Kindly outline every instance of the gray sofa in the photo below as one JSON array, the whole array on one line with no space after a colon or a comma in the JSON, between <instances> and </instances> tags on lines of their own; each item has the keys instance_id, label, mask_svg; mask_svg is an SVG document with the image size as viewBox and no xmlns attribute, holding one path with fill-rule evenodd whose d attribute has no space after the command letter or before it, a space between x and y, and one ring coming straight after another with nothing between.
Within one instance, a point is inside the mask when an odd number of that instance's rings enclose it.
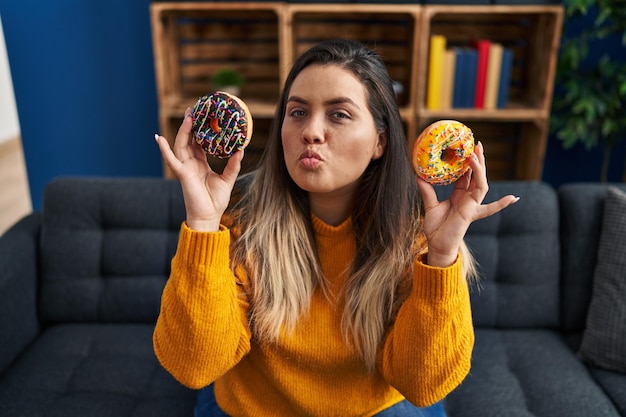
<instances>
[{"instance_id":1,"label":"gray sofa","mask_svg":"<svg viewBox=\"0 0 626 417\"><path fill-rule=\"evenodd\" d=\"M25 217L0 238L0 417L104 416L124 417L193 416L194 392L179 385L160 367L153 354L151 336L184 210L179 184L174 181L144 178L62 178L52 181L45 190L43 210ZM570 184L556 191L546 184L530 182L492 182L487 201L509 192L522 197L517 204L494 216L471 225L467 239L481 266L481 286L473 289L472 298L476 328L476 342L471 374L445 401L449 417L524 416L561 417L626 416L626 375L588 365L577 356L589 306L607 184ZM626 184L616 186L626 191ZM445 195L449 189L437 190Z\"/></svg>"}]
</instances>

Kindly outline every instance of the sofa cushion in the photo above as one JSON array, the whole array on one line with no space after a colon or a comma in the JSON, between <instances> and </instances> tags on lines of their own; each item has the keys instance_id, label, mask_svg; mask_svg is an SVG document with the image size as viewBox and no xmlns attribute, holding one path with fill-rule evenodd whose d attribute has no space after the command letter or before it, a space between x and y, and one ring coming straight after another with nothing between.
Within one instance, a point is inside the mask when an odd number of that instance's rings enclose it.
<instances>
[{"instance_id":1,"label":"sofa cushion","mask_svg":"<svg viewBox=\"0 0 626 417\"><path fill-rule=\"evenodd\" d=\"M594 276L592 297L588 313L586 326L579 352L582 358L590 363L603 368L626 373L626 259L625 255L626 241L626 193L614 188L609 188L604 206L604 213L597 257L598 261Z\"/></svg>"},{"instance_id":2,"label":"sofa cushion","mask_svg":"<svg viewBox=\"0 0 626 417\"><path fill-rule=\"evenodd\" d=\"M44 331L41 336L0 379L0 416L6 417L29 416L65 417L70 416L96 416L125 417L192 416L195 402L195 392L184 387L174 380L159 364L152 350L152 325L69 324L54 326Z\"/></svg>"},{"instance_id":3,"label":"sofa cushion","mask_svg":"<svg viewBox=\"0 0 626 417\"><path fill-rule=\"evenodd\" d=\"M513 330L477 329L471 369L470 374L463 383L445 399L445 406L449 417L584 417L595 416L616 417L620 415L612 403L590 375L587 369L556 331L548 330Z\"/></svg>"},{"instance_id":4,"label":"sofa cushion","mask_svg":"<svg viewBox=\"0 0 626 417\"><path fill-rule=\"evenodd\" d=\"M162 290L169 273L169 263L175 251L180 224L184 218L184 207L179 182L153 178L126 180L118 178L61 178L51 182L45 189L43 205L43 221L40 247L41 255L41 295L39 304L42 318L45 322L154 322L158 314Z\"/></svg>"},{"instance_id":5,"label":"sofa cushion","mask_svg":"<svg viewBox=\"0 0 626 417\"><path fill-rule=\"evenodd\" d=\"M39 332L39 324L37 314L37 261L37 245L40 223L40 214L32 213L22 219L3 234L0 239L0 374L37 336Z\"/></svg>"},{"instance_id":6,"label":"sofa cushion","mask_svg":"<svg viewBox=\"0 0 626 417\"><path fill-rule=\"evenodd\" d=\"M590 366L589 369L595 379L605 392L611 399L622 416L626 416L626 374L606 370Z\"/></svg>"},{"instance_id":7,"label":"sofa cushion","mask_svg":"<svg viewBox=\"0 0 626 417\"><path fill-rule=\"evenodd\" d=\"M492 202L505 195L512 194L521 197L517 203L490 217L473 222L466 236L466 240L478 263L481 276L479 287L474 289L471 299L475 326L484 327L555 327L559 325L559 262L558 205L555 191L548 185L537 182L499 182L491 184L484 203ZM440 198L446 198L452 187L437 190Z\"/></svg>"},{"instance_id":8,"label":"sofa cushion","mask_svg":"<svg viewBox=\"0 0 626 417\"><path fill-rule=\"evenodd\" d=\"M562 260L562 303L561 314L563 322L563 329L569 331L583 331L586 323L587 312L591 300L593 276L597 259L597 250L600 234L604 201L609 187L615 187L626 192L626 184L575 183L562 186L558 190L560 205Z\"/></svg>"}]
</instances>

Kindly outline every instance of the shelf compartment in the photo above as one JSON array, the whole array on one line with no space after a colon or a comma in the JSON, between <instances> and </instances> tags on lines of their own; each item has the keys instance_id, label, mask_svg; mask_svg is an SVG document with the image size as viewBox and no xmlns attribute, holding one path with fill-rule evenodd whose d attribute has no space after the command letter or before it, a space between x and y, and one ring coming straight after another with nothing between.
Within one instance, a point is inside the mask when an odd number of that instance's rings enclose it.
<instances>
[{"instance_id":1,"label":"shelf compartment","mask_svg":"<svg viewBox=\"0 0 626 417\"><path fill-rule=\"evenodd\" d=\"M535 123L531 121L519 121L472 119L459 118L458 120L465 124L473 131L476 142L481 141L484 146L489 180L523 180L533 179L538 180L541 176L543 162L545 150L545 123ZM440 117L418 125L419 132ZM415 137L409 143L409 149L413 148Z\"/></svg>"},{"instance_id":2,"label":"shelf compartment","mask_svg":"<svg viewBox=\"0 0 626 417\"><path fill-rule=\"evenodd\" d=\"M289 43L292 47L290 54L293 59L320 41L340 38L360 41L377 52L385 63L391 78L403 85L405 92L399 104L406 107L411 99L411 90L415 80L417 48L416 34L418 30L421 7L396 5L381 11L381 6L351 4L349 5L294 5L290 6L291 39Z\"/></svg>"},{"instance_id":3,"label":"shelf compartment","mask_svg":"<svg viewBox=\"0 0 626 417\"><path fill-rule=\"evenodd\" d=\"M226 4L200 3L154 3L151 8L154 45L161 45L155 49L155 60L159 89L159 96L162 101L175 100L185 97L198 97L214 90L210 79L217 70L227 67L239 70L245 79L240 96L247 101L276 101L280 90L280 73L281 61L279 49L279 34L281 5L272 3Z\"/></svg>"},{"instance_id":4,"label":"shelf compartment","mask_svg":"<svg viewBox=\"0 0 626 417\"><path fill-rule=\"evenodd\" d=\"M422 38L422 56L419 101L424 104L427 74L427 64L428 40L431 35L442 35L446 37L448 47L460 47L469 46L472 40L487 39L512 49L514 57L509 96L509 108L549 109L551 103L556 62L554 58L558 52L563 15L562 6L431 6L424 9L424 29L429 35Z\"/></svg>"}]
</instances>

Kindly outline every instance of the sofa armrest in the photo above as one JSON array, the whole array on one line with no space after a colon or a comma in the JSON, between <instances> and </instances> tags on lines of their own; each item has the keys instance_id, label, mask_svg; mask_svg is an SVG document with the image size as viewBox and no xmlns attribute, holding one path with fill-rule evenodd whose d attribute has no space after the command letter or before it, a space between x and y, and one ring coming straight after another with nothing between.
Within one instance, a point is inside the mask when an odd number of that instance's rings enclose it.
<instances>
[{"instance_id":1,"label":"sofa armrest","mask_svg":"<svg viewBox=\"0 0 626 417\"><path fill-rule=\"evenodd\" d=\"M28 215L15 224L0 237L0 373L2 373L27 345L31 343L40 330L37 315L38 242L41 222L41 217L39 213L33 213Z\"/></svg>"}]
</instances>

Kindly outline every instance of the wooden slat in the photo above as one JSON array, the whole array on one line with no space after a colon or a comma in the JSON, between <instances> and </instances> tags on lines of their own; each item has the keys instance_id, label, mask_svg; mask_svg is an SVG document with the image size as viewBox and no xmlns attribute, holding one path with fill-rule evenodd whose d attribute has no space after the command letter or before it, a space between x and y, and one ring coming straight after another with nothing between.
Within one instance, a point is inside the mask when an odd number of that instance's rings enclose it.
<instances>
[{"instance_id":1,"label":"wooden slat","mask_svg":"<svg viewBox=\"0 0 626 417\"><path fill-rule=\"evenodd\" d=\"M221 43L204 42L200 43L184 43L180 45L180 59L184 61L187 60L202 60L206 61L217 60L263 60L261 61L273 60L278 61L278 50L275 43L261 42L237 42Z\"/></svg>"},{"instance_id":2,"label":"wooden slat","mask_svg":"<svg viewBox=\"0 0 626 417\"><path fill-rule=\"evenodd\" d=\"M278 61L269 62L246 61L244 62L214 62L206 63L202 62L196 63L190 63L181 67L181 71L180 75L182 79L187 79L207 77L219 70L226 67L235 69L240 71L246 75L246 80L261 79L278 79Z\"/></svg>"},{"instance_id":3,"label":"wooden slat","mask_svg":"<svg viewBox=\"0 0 626 417\"><path fill-rule=\"evenodd\" d=\"M187 20L179 19L180 31L180 39L199 40L206 39L230 41L243 41L249 39L272 39L277 40L278 34L277 21L275 16L272 18L260 18L254 21L245 21L230 19L216 20L218 19L194 20Z\"/></svg>"},{"instance_id":4,"label":"wooden slat","mask_svg":"<svg viewBox=\"0 0 626 417\"><path fill-rule=\"evenodd\" d=\"M516 42L520 39L524 39L528 36L527 27L516 25L509 25L509 26L497 24L489 25L469 25L466 23L446 21L438 22L436 21L432 23L432 34L444 34L453 43L458 42L463 43L470 39L474 39L480 37L485 37L491 39L496 39L505 42Z\"/></svg>"},{"instance_id":5,"label":"wooden slat","mask_svg":"<svg viewBox=\"0 0 626 417\"><path fill-rule=\"evenodd\" d=\"M396 63L404 65L410 65L412 56L410 52L412 48L412 44L408 43L402 44L392 44L376 43L361 39L344 37L345 38L359 40L375 51L387 63ZM316 44L325 39L298 40L295 46L295 51L297 57ZM331 36L327 39L334 39L335 37Z\"/></svg>"},{"instance_id":6,"label":"wooden slat","mask_svg":"<svg viewBox=\"0 0 626 417\"><path fill-rule=\"evenodd\" d=\"M413 25L406 17L397 21L384 20L373 23L368 19L360 22L356 21L326 20L306 17L299 20L295 20L294 34L296 38L307 39L331 39L338 38L357 39L375 41L387 43L402 43L409 39L412 32Z\"/></svg>"},{"instance_id":7,"label":"wooden slat","mask_svg":"<svg viewBox=\"0 0 626 417\"><path fill-rule=\"evenodd\" d=\"M273 101L277 101L278 97L278 80L271 80L264 82L248 82L243 86L240 94L239 94L244 101L254 100ZM208 79L204 82L202 81L190 82L184 83L181 87L181 92L183 96L197 97L206 94L215 89L211 85Z\"/></svg>"}]
</instances>

